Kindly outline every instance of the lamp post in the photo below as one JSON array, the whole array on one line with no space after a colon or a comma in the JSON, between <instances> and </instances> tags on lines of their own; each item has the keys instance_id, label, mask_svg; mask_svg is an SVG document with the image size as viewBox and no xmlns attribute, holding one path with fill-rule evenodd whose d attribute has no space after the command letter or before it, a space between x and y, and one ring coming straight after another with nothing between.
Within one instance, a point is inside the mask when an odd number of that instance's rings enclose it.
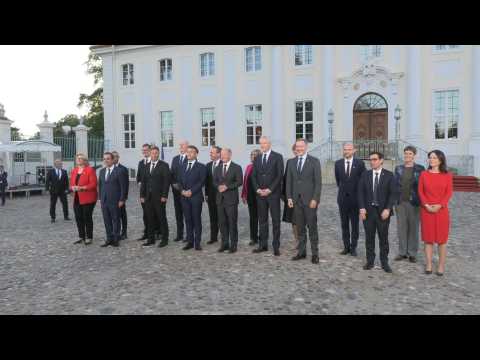
<instances>
[{"instance_id":1,"label":"lamp post","mask_svg":"<svg viewBox=\"0 0 480 360\"><path fill-rule=\"evenodd\" d=\"M394 111L394 117L396 121L395 124L395 130L396 150L396 157L398 160L399 156L400 129L400 125L401 113L402 111L398 104L397 105Z\"/></svg>"},{"instance_id":2,"label":"lamp post","mask_svg":"<svg viewBox=\"0 0 480 360\"><path fill-rule=\"evenodd\" d=\"M330 152L330 160L333 160L333 127L334 117L334 113L332 109L330 109L328 113L329 132L329 136Z\"/></svg>"}]
</instances>

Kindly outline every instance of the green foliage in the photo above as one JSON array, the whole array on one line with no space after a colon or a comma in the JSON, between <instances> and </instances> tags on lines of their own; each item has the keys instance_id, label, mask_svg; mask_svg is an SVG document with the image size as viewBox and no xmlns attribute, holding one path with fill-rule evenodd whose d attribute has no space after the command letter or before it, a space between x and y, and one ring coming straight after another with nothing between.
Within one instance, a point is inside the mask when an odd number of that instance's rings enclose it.
<instances>
[{"instance_id":1,"label":"green foliage","mask_svg":"<svg viewBox=\"0 0 480 360\"><path fill-rule=\"evenodd\" d=\"M53 132L53 136L56 137L61 137L70 135L72 134L65 134L62 128L62 127L67 125L72 127L72 128L78 125L79 125L80 121L79 117L74 114L70 114L65 116L57 122L54 124L56 125Z\"/></svg>"}]
</instances>

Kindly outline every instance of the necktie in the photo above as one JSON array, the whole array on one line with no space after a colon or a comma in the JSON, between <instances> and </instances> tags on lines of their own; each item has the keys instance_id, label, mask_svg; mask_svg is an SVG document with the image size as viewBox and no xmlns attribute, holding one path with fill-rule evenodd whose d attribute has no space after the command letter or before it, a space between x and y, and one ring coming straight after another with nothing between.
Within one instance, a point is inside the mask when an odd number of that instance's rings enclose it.
<instances>
[{"instance_id":1,"label":"necktie","mask_svg":"<svg viewBox=\"0 0 480 360\"><path fill-rule=\"evenodd\" d=\"M268 154L264 153L262 161L262 166L266 166L267 160L267 155Z\"/></svg>"},{"instance_id":2,"label":"necktie","mask_svg":"<svg viewBox=\"0 0 480 360\"><path fill-rule=\"evenodd\" d=\"M227 164L224 164L223 171L223 177L227 176L226 175L227 169Z\"/></svg>"},{"instance_id":3,"label":"necktie","mask_svg":"<svg viewBox=\"0 0 480 360\"><path fill-rule=\"evenodd\" d=\"M57 176L60 180L60 170L57 169Z\"/></svg>"},{"instance_id":4,"label":"necktie","mask_svg":"<svg viewBox=\"0 0 480 360\"><path fill-rule=\"evenodd\" d=\"M298 160L297 169L298 173L300 173L302 168L302 163L303 157L299 157Z\"/></svg>"},{"instance_id":5,"label":"necktie","mask_svg":"<svg viewBox=\"0 0 480 360\"><path fill-rule=\"evenodd\" d=\"M347 167L346 172L347 177L351 176L350 175L350 161L345 162L347 163Z\"/></svg>"},{"instance_id":6,"label":"necktie","mask_svg":"<svg viewBox=\"0 0 480 360\"><path fill-rule=\"evenodd\" d=\"M151 169L150 168L150 173L152 173L154 168L155 168L156 164L156 162L152 162Z\"/></svg>"},{"instance_id":7,"label":"necktie","mask_svg":"<svg viewBox=\"0 0 480 360\"><path fill-rule=\"evenodd\" d=\"M212 176L215 172L215 170L217 166L217 163L215 162L213 162L212 167Z\"/></svg>"},{"instance_id":8,"label":"necktie","mask_svg":"<svg viewBox=\"0 0 480 360\"><path fill-rule=\"evenodd\" d=\"M108 168L107 173L107 175L105 180L107 181L109 177L111 172L110 168Z\"/></svg>"},{"instance_id":9,"label":"necktie","mask_svg":"<svg viewBox=\"0 0 480 360\"><path fill-rule=\"evenodd\" d=\"M379 182L379 172L376 172L375 175L374 183L373 196L373 200L376 206L377 204L378 206L378 197L377 193Z\"/></svg>"},{"instance_id":10,"label":"necktie","mask_svg":"<svg viewBox=\"0 0 480 360\"><path fill-rule=\"evenodd\" d=\"M189 172L190 171L192 166L192 162L188 162L188 164L187 171L185 172Z\"/></svg>"}]
</instances>

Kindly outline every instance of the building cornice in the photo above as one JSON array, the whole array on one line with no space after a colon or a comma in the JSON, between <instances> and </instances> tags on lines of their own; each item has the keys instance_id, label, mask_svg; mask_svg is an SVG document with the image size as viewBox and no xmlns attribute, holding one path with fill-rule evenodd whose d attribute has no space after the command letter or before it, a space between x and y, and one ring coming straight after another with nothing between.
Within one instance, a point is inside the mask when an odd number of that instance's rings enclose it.
<instances>
[{"instance_id":1,"label":"building cornice","mask_svg":"<svg viewBox=\"0 0 480 360\"><path fill-rule=\"evenodd\" d=\"M90 46L90 50L96 54L100 56L110 54L114 51L117 53L134 50L147 48L151 47L162 46L167 46L165 45L92 45L94 46Z\"/></svg>"}]
</instances>

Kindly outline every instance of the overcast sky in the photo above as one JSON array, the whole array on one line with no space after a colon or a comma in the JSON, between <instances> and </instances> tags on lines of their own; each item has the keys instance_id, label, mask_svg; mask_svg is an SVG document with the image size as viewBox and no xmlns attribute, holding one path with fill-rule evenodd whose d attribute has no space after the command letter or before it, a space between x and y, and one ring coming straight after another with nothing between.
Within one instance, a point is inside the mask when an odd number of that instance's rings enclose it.
<instances>
[{"instance_id":1,"label":"overcast sky","mask_svg":"<svg viewBox=\"0 0 480 360\"><path fill-rule=\"evenodd\" d=\"M13 126L20 128L25 135L32 135L39 130L36 125L43 120L43 113L47 110L50 122L55 122L68 114L85 114L87 109L79 109L77 105L80 92L89 93L94 89L93 76L87 75L85 62L88 57L89 45L0 45L0 102L5 108L5 116L14 122Z\"/></svg>"}]
</instances>

